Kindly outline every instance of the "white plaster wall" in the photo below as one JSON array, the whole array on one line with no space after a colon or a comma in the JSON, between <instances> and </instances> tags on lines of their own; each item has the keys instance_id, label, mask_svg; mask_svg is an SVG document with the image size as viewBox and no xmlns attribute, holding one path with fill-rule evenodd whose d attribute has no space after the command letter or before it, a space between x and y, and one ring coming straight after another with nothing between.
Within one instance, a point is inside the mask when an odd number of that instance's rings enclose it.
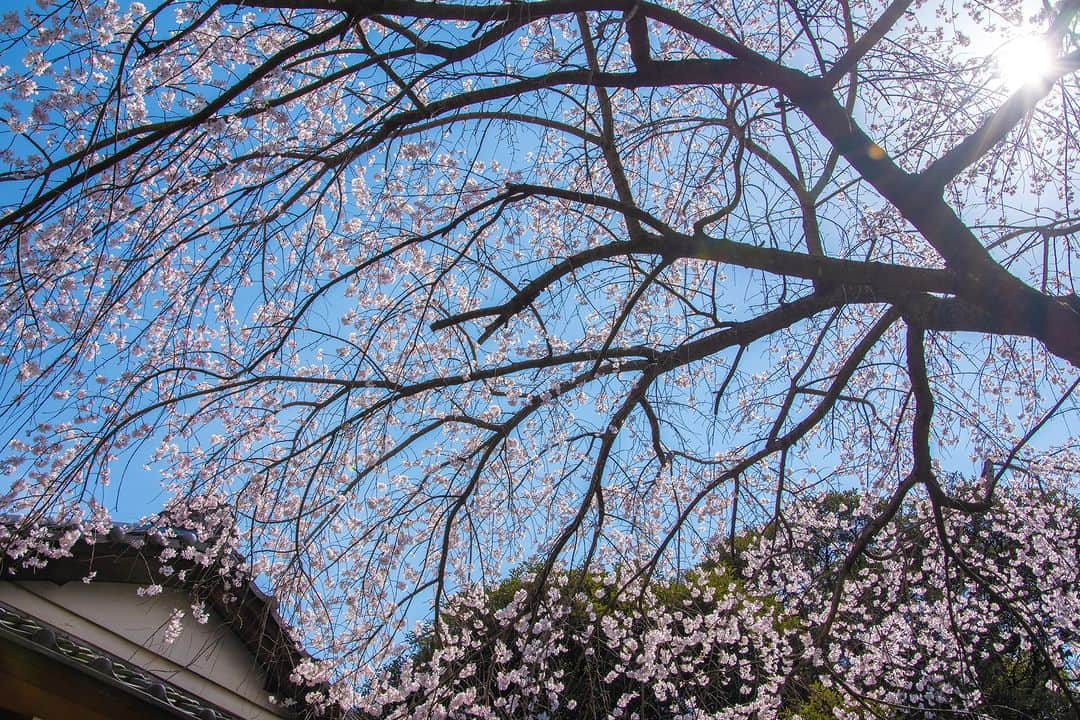
<instances>
[{"instance_id":1,"label":"white plaster wall","mask_svg":"<svg viewBox=\"0 0 1080 720\"><path fill-rule=\"evenodd\" d=\"M126 660L236 715L254 720L273 720L288 715L270 704L263 674L258 668L255 658L211 610L207 624L198 624L192 615L191 598L183 591L167 590L153 597L139 597L133 584L100 582L55 584L48 581L0 582L0 600L118 657ZM171 645L164 641L165 629L175 608L184 611L183 632Z\"/></svg>"}]
</instances>

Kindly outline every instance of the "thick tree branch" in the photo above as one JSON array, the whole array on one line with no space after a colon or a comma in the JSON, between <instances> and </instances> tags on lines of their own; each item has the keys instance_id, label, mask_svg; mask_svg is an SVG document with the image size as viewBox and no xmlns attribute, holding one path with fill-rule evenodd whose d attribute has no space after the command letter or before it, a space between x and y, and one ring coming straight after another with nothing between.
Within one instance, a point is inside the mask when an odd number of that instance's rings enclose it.
<instances>
[{"instance_id":1,"label":"thick tree branch","mask_svg":"<svg viewBox=\"0 0 1080 720\"><path fill-rule=\"evenodd\" d=\"M640 70L647 68L652 61L648 27L646 18L639 5L635 5L629 12L624 13L624 20L631 51L631 58L636 68Z\"/></svg>"},{"instance_id":2,"label":"thick tree branch","mask_svg":"<svg viewBox=\"0 0 1080 720\"><path fill-rule=\"evenodd\" d=\"M911 475L921 483L929 485L934 478L930 445L930 439L934 406L934 401L927 374L925 351L925 329L907 318L906 342L908 373L915 402L914 416L912 423L911 451L914 462Z\"/></svg>"},{"instance_id":3,"label":"thick tree branch","mask_svg":"<svg viewBox=\"0 0 1080 720\"><path fill-rule=\"evenodd\" d=\"M1054 354L1080 368L1080 314L1064 299L1044 295L1025 284L996 263L972 232L946 203L935 185L901 170L818 82L797 71L777 70L778 87L791 96L829 141L844 154L845 159L911 222L946 261L947 267L957 273L957 294L973 305L1004 316L1001 321L1015 327L1027 327L1025 334L1039 339Z\"/></svg>"}]
</instances>

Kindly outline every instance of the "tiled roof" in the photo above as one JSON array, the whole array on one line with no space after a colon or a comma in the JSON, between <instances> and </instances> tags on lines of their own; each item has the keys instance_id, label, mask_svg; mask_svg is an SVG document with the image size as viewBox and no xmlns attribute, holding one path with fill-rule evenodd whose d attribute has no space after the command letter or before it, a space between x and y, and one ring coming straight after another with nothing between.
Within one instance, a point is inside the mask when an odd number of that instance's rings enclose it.
<instances>
[{"instance_id":1,"label":"tiled roof","mask_svg":"<svg viewBox=\"0 0 1080 720\"><path fill-rule=\"evenodd\" d=\"M236 574L222 574L217 567L205 567L183 557L182 553L169 561L170 571L162 572L157 556L165 548L201 547L199 540L190 530L176 530L163 533L146 525L115 524L107 534L90 542L80 538L66 556L49 559L42 567L0 555L0 580L46 580L61 584L81 581L92 573L95 581L152 585L185 590L211 606L253 655L266 674L268 692L299 707L304 707L303 697L312 690L326 689L299 685L290 678L295 667L310 655L292 638L276 609L276 600L260 590L250 579ZM94 657L104 669L106 660L111 663L114 680L178 709L187 706L182 697L194 697L144 673L128 675L131 681L122 680L115 673L138 672L135 668L71 638L60 639L63 635L38 623L43 631L50 632L58 639L55 647L37 644L99 674L105 673L92 664ZM17 620L9 607L4 616L10 620L0 631L17 636L21 642L33 642L33 633L26 635L16 628L30 627L26 619ZM180 717L227 718L232 716L205 705L199 708L213 714L194 714L185 709ZM66 526L56 525L49 528L58 537L68 530ZM333 718L336 713L327 713L320 717ZM68 647L72 653L57 648Z\"/></svg>"},{"instance_id":2,"label":"tiled roof","mask_svg":"<svg viewBox=\"0 0 1080 720\"><path fill-rule=\"evenodd\" d=\"M200 720L243 720L236 716L210 704L195 695L157 677L126 661L67 634L13 607L0 602L0 636L96 678L101 682L138 696L141 700L181 718L196 718Z\"/></svg>"}]
</instances>

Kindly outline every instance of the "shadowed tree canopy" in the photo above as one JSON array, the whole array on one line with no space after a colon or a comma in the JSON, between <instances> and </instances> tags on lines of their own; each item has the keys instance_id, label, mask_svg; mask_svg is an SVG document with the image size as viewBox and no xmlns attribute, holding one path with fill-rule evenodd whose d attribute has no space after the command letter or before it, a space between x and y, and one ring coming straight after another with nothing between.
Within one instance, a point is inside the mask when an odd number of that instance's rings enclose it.
<instances>
[{"instance_id":1,"label":"shadowed tree canopy","mask_svg":"<svg viewBox=\"0 0 1080 720\"><path fill-rule=\"evenodd\" d=\"M648 685L662 717L706 713L662 673L678 661L728 678L718 717L774 713L811 668L853 717L894 708L978 709L985 702L977 676L990 656L1027 657L1058 699L1080 718L1075 640L1079 615L1076 440L1080 310L1072 265L1080 260L1079 155L1080 1L924 0L527 1L287 0L108 2L41 0L0 19L2 138L0 142L0 418L5 552L34 565L108 529L110 511L160 483L160 533L182 528L219 540L200 562L243 563L281 599L281 610L323 661L297 669L298 680L337 683L311 702L401 709L401 689L378 680L378 669L401 653L410 623L466 601L526 559L538 558L526 596L493 612L460 647L543 636L577 605L560 604L566 571L610 573L626 626L594 616L582 631L629 637L671 608L650 598L650 578L676 578L720 550L740 575L740 602L709 604L712 624L646 665L636 641L610 669L630 717L635 684ZM556 640L505 655L505 703L446 679L462 669L441 655L411 682L440 713L508 717L552 711L559 685ZM854 492L855 511L814 500L829 488ZM808 563L808 542L830 536L828 563ZM737 542L746 527L776 528L752 545ZM72 523L64 536L34 531L44 521ZM1001 649L980 644L991 617ZM977 531L1002 543L967 541Z\"/></svg>"}]
</instances>

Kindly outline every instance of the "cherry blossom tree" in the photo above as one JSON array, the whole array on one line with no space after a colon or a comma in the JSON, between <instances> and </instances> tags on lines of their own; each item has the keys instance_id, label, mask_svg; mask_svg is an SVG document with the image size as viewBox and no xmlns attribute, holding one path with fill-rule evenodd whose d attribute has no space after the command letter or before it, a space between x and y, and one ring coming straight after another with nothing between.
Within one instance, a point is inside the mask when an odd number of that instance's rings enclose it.
<instances>
[{"instance_id":1,"label":"cherry blossom tree","mask_svg":"<svg viewBox=\"0 0 1080 720\"><path fill-rule=\"evenodd\" d=\"M390 669L379 692L369 694L371 715L396 717L464 702L475 706L525 704L529 715L546 713L553 718L601 718L635 713L642 718L662 718L695 713L713 713L753 703L769 717L833 718L837 710L858 716L921 717L926 710L956 712L965 707L977 718L1071 718L1069 704L1052 679L1054 671L1031 647L1022 648L1012 628L1018 620L1009 613L989 608L977 587L960 575L941 588L941 572L926 572L942 558L923 528L929 520L927 503L904 515L860 562L868 578L842 613L852 613L833 661L858 664L863 684L876 690L853 697L829 672L794 644L813 642L793 630L824 606L851 536L873 518L861 508L858 495L827 493L800 510L823 517L797 543L784 543L784 582L798 584L800 592L776 592L779 578L764 571L775 562L769 559L747 578L740 570L754 554L775 550L775 524L747 531L739 539L741 552L733 554L715 548L702 564L674 578L654 582L641 593L623 593L616 573L558 574L546 590L545 622L535 630L526 621L508 637L499 618L519 616L516 606L527 602L536 568L520 567L500 585L456 599L439 633L430 628L417 637L414 650ZM963 672L918 672L918 660L912 656L927 638L922 632L917 646L908 645L911 632L897 632L896 624L919 626L933 616L926 607L949 596L964 597L962 612L982 614L965 622L973 658ZM985 516L964 528L966 555L990 562L981 572L1014 572L1005 583L1014 597L1056 594L1035 564L1016 574L1017 536L1001 532L1010 521L987 522ZM1048 534L1059 551L1070 552L1057 539L1070 534L1055 522ZM882 589L880 578L902 576L904 585ZM883 566L898 560L910 569L898 573ZM1021 622L1046 621L1037 609ZM779 673L776 662L795 662ZM918 687L936 675L934 687Z\"/></svg>"},{"instance_id":2,"label":"cherry blossom tree","mask_svg":"<svg viewBox=\"0 0 1080 720\"><path fill-rule=\"evenodd\" d=\"M461 689L454 653L408 677L409 692L428 692L432 714L497 717L554 711L561 681L549 671L568 636L565 578L602 577L630 618L601 629L619 658L611 682L644 684L671 715L740 717L773 713L812 669L850 716L980 706L977 667L991 655L1020 647L1080 718L1075 636L1080 618L1075 425L1080 309L1072 270L1077 252L1078 1L812 0L651 3L638 0L244 0L136 2L42 1L2 17L4 136L0 231L0 308L5 547L9 557L35 564L108 531L111 508L136 485L164 486L161 532L192 530L206 544L199 561L243 566L278 595L283 612L319 657L296 672L315 687L312 704L412 708L378 672L402 651L412 621L427 619L459 649L518 639L496 695ZM746 589L696 631L651 598L652 579L678 578L717 552L731 558ZM669 673L707 661L749 688L706 710ZM531 590L481 623L440 622L483 609L484 588L532 558ZM831 488L856 491L857 507L841 513L820 499ZM814 539L828 536L828 562L808 563ZM738 540L766 523L776 530L751 545ZM59 541L41 523L70 526ZM968 542L973 532L1008 543Z\"/></svg>"}]
</instances>

